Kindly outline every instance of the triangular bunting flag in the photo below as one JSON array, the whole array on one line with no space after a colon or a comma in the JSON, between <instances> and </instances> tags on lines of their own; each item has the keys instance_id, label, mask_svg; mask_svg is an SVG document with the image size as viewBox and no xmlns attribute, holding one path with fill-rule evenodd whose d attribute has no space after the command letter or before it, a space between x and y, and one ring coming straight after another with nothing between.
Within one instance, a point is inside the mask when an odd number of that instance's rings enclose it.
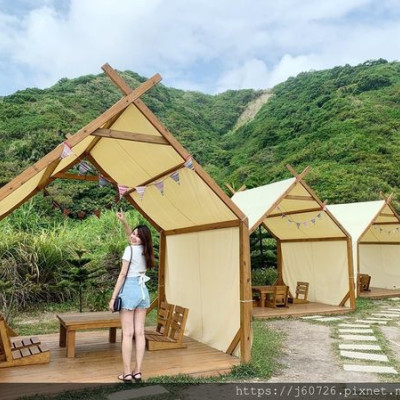
<instances>
[{"instance_id":1,"label":"triangular bunting flag","mask_svg":"<svg viewBox=\"0 0 400 400\"><path fill-rule=\"evenodd\" d=\"M180 184L180 180L179 171L174 171L176 172L173 172L170 176L176 183Z\"/></svg>"},{"instance_id":2,"label":"triangular bunting flag","mask_svg":"<svg viewBox=\"0 0 400 400\"><path fill-rule=\"evenodd\" d=\"M146 188L146 186L137 186L139 187L135 187L135 189L139 196L140 200L143 200L144 195Z\"/></svg>"},{"instance_id":3,"label":"triangular bunting flag","mask_svg":"<svg viewBox=\"0 0 400 400\"><path fill-rule=\"evenodd\" d=\"M61 155L61 158L65 158L69 156L71 153L72 155L72 149L65 141L63 144L64 147Z\"/></svg>"},{"instance_id":4,"label":"triangular bunting flag","mask_svg":"<svg viewBox=\"0 0 400 400\"><path fill-rule=\"evenodd\" d=\"M186 162L184 164L185 167L189 169L194 170L193 162L191 156L189 156L186 158Z\"/></svg>"},{"instance_id":5,"label":"triangular bunting flag","mask_svg":"<svg viewBox=\"0 0 400 400\"><path fill-rule=\"evenodd\" d=\"M160 182L155 183L156 188L159 190L162 195L164 195L164 181L160 181Z\"/></svg>"},{"instance_id":6,"label":"triangular bunting flag","mask_svg":"<svg viewBox=\"0 0 400 400\"><path fill-rule=\"evenodd\" d=\"M84 174L85 174L91 170L91 168L87 163L83 162L81 162L78 167L79 174L83 175Z\"/></svg>"},{"instance_id":7,"label":"triangular bunting flag","mask_svg":"<svg viewBox=\"0 0 400 400\"><path fill-rule=\"evenodd\" d=\"M127 187L122 185L118 185L119 197L120 200L126 192L128 188Z\"/></svg>"},{"instance_id":8,"label":"triangular bunting flag","mask_svg":"<svg viewBox=\"0 0 400 400\"><path fill-rule=\"evenodd\" d=\"M296 223L297 229L299 229L301 224L302 223Z\"/></svg>"},{"instance_id":9,"label":"triangular bunting flag","mask_svg":"<svg viewBox=\"0 0 400 400\"><path fill-rule=\"evenodd\" d=\"M102 175L99 175L99 185L101 188L106 186L108 184L108 180Z\"/></svg>"}]
</instances>

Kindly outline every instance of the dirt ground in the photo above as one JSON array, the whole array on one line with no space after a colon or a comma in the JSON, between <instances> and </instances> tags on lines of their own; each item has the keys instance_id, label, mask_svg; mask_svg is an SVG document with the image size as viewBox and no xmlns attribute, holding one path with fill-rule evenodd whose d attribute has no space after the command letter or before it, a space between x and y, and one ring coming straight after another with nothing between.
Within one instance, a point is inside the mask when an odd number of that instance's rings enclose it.
<instances>
[{"instance_id":1,"label":"dirt ground","mask_svg":"<svg viewBox=\"0 0 400 400\"><path fill-rule=\"evenodd\" d=\"M343 367L335 353L333 344L337 341L330 336L332 328L327 325L319 325L300 320L283 320L266 321L266 324L273 329L285 333L287 336L284 347L283 357L280 361L284 366L279 374L272 377L268 382L302 382L306 383L335 382L379 382L379 378L377 374L352 372L344 371Z\"/></svg>"}]
</instances>

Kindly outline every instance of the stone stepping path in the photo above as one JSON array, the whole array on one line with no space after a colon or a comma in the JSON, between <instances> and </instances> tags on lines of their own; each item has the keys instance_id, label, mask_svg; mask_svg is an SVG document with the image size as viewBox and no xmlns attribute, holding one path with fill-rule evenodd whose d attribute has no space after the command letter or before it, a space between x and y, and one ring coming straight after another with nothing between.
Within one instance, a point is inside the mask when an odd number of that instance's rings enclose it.
<instances>
[{"instance_id":1,"label":"stone stepping path","mask_svg":"<svg viewBox=\"0 0 400 400\"><path fill-rule=\"evenodd\" d=\"M377 317L388 317L386 318L400 317L400 314L390 313L372 313L374 314L370 314Z\"/></svg>"},{"instance_id":2,"label":"stone stepping path","mask_svg":"<svg viewBox=\"0 0 400 400\"><path fill-rule=\"evenodd\" d=\"M345 364L343 367L345 371L358 372L378 373L391 374L397 374L397 372L393 367L383 366L358 365L354 365L350 364L350 365Z\"/></svg>"},{"instance_id":3,"label":"stone stepping path","mask_svg":"<svg viewBox=\"0 0 400 400\"><path fill-rule=\"evenodd\" d=\"M378 340L374 337L376 336L365 335L347 334L343 334L338 336L343 340L362 341L376 341Z\"/></svg>"},{"instance_id":4,"label":"stone stepping path","mask_svg":"<svg viewBox=\"0 0 400 400\"><path fill-rule=\"evenodd\" d=\"M393 298L388 298L388 300L395 301L400 301L400 297L391 297Z\"/></svg>"},{"instance_id":5,"label":"stone stepping path","mask_svg":"<svg viewBox=\"0 0 400 400\"><path fill-rule=\"evenodd\" d=\"M353 321L354 323L347 324L343 323L338 325L339 329L339 337L344 341L350 341L353 343L340 343L339 348L341 357L354 360L355 364L344 363L343 367L345 371L360 372L368 372L390 374L398 374L394 367L389 366L379 365L381 363L390 363L387 355L383 354L381 346L377 344L364 343L367 342L376 342L377 338L373 334L373 329L371 329L371 325L377 326L386 324L394 319L400 318L400 308L381 307L383 308L371 314L371 316L362 320L360 319ZM378 365L360 365L356 364L357 360L362 360L366 362L376 362Z\"/></svg>"},{"instance_id":6,"label":"stone stepping path","mask_svg":"<svg viewBox=\"0 0 400 400\"><path fill-rule=\"evenodd\" d=\"M365 326L370 326L370 324L386 325L388 321L387 320L383 321L379 320L365 319L367 320L357 320L355 321L356 323L365 324Z\"/></svg>"},{"instance_id":7,"label":"stone stepping path","mask_svg":"<svg viewBox=\"0 0 400 400\"><path fill-rule=\"evenodd\" d=\"M383 354L368 353L351 351L347 351L341 350L340 352L340 356L353 359L368 360L372 361L389 362L389 360L387 356Z\"/></svg>"},{"instance_id":8,"label":"stone stepping path","mask_svg":"<svg viewBox=\"0 0 400 400\"><path fill-rule=\"evenodd\" d=\"M380 345L374 342L378 341L371 326L379 327L381 325L385 325L389 322L395 320L397 322L400 317L400 308L387 306L375 311L369 316L363 319L352 319L345 321L349 316L327 316L315 315L302 317L302 319L320 322L338 321L338 335L341 341L338 346L342 358L353 360L354 364L344 363L343 367L345 371L360 372L383 374L397 374L396 368L386 365L382 365L382 363L389 363L389 358L383 351ZM361 366L356 363L361 361L365 361ZM400 297L395 299L400 302Z\"/></svg>"},{"instance_id":9,"label":"stone stepping path","mask_svg":"<svg viewBox=\"0 0 400 400\"><path fill-rule=\"evenodd\" d=\"M348 328L366 328L370 326L369 324L359 324L345 323L341 323L343 324L338 324L339 327Z\"/></svg>"},{"instance_id":10,"label":"stone stepping path","mask_svg":"<svg viewBox=\"0 0 400 400\"><path fill-rule=\"evenodd\" d=\"M341 328L340 330L339 328L339 333L352 333L356 334L365 333L373 333L373 330L371 329L365 328L367 329L355 328Z\"/></svg>"},{"instance_id":11,"label":"stone stepping path","mask_svg":"<svg viewBox=\"0 0 400 400\"><path fill-rule=\"evenodd\" d=\"M380 351L381 349L382 348L378 345L366 344L339 344L339 349L342 350L365 350Z\"/></svg>"}]
</instances>

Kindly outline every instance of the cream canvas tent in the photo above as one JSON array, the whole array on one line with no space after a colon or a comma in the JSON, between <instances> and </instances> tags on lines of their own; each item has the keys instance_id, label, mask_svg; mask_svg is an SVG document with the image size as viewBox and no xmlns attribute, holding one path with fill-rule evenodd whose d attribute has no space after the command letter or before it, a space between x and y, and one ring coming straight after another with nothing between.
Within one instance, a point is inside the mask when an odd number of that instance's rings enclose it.
<instances>
[{"instance_id":1,"label":"cream canvas tent","mask_svg":"<svg viewBox=\"0 0 400 400\"><path fill-rule=\"evenodd\" d=\"M110 108L9 183L0 189L0 220L56 179L78 178L67 171L85 158L105 177L116 186L126 188L125 197L160 233L159 300L166 298L168 302L190 308L185 334L195 339L221 351L232 353L236 350L240 351L241 361L248 362L250 358L250 344L251 294L247 219L229 198L190 156L187 152L146 106L139 97L162 79L158 74L133 90L126 83L108 64L102 68L125 95Z\"/></svg>"},{"instance_id":2,"label":"cream canvas tent","mask_svg":"<svg viewBox=\"0 0 400 400\"><path fill-rule=\"evenodd\" d=\"M384 200L334 205L327 206L332 213L352 236L353 244L353 259L355 275L355 280L358 273L371 275L371 286L375 288L390 289L400 289L400 219L390 202L391 197Z\"/></svg>"},{"instance_id":3,"label":"cream canvas tent","mask_svg":"<svg viewBox=\"0 0 400 400\"><path fill-rule=\"evenodd\" d=\"M297 281L304 281L309 282L308 301L338 306L345 306L351 308L355 307L353 272L351 252L351 240L348 234L314 193L302 180L308 169L299 175L288 166L295 177L256 188L235 193L232 199L249 218L249 229L251 233L261 225L265 227L277 241L278 283L288 285L291 293L295 293Z\"/></svg>"}]
</instances>

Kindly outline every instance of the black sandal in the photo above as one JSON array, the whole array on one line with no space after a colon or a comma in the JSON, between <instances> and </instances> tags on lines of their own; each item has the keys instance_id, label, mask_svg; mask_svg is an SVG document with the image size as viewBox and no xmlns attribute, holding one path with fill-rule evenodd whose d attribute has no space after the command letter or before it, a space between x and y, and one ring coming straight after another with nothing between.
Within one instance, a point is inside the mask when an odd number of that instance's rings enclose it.
<instances>
[{"instance_id":1,"label":"black sandal","mask_svg":"<svg viewBox=\"0 0 400 400\"><path fill-rule=\"evenodd\" d=\"M136 383L138 383L142 381L142 376L141 372L138 372L134 374L133 373L131 374L133 379L134 379ZM140 376L138 379L137 376L140 375Z\"/></svg>"},{"instance_id":2,"label":"black sandal","mask_svg":"<svg viewBox=\"0 0 400 400\"><path fill-rule=\"evenodd\" d=\"M128 383L132 382L133 377L132 373L129 373L125 375L122 374L118 376L118 379L123 382ZM129 377L131 378L128 378Z\"/></svg>"}]
</instances>

